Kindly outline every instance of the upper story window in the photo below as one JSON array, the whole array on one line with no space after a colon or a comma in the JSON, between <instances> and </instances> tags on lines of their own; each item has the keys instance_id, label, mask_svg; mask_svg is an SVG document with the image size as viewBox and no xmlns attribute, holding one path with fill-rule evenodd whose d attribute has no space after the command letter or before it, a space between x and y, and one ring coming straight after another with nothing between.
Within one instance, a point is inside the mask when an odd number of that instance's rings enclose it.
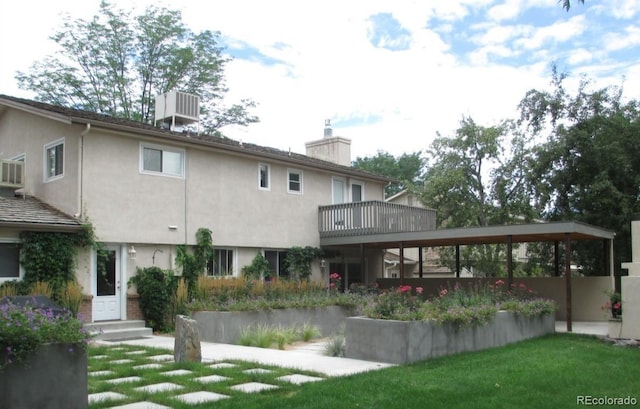
<instances>
[{"instance_id":1,"label":"upper story window","mask_svg":"<svg viewBox=\"0 0 640 409\"><path fill-rule=\"evenodd\" d=\"M332 180L332 203L337 204L346 203L346 181L342 178L334 177Z\"/></svg>"},{"instance_id":2,"label":"upper story window","mask_svg":"<svg viewBox=\"0 0 640 409\"><path fill-rule=\"evenodd\" d=\"M303 190L303 175L302 171L290 169L286 172L288 173L288 185L287 190L289 193L293 193L302 194Z\"/></svg>"},{"instance_id":3,"label":"upper story window","mask_svg":"<svg viewBox=\"0 0 640 409\"><path fill-rule=\"evenodd\" d=\"M270 190L270 165L260 163L258 169L258 185L259 189L264 190Z\"/></svg>"},{"instance_id":4,"label":"upper story window","mask_svg":"<svg viewBox=\"0 0 640 409\"><path fill-rule=\"evenodd\" d=\"M184 165L185 151L181 149L165 147L147 144L141 144L140 155L141 155L140 164L140 170L142 173L155 174L178 177L184 177Z\"/></svg>"},{"instance_id":5,"label":"upper story window","mask_svg":"<svg viewBox=\"0 0 640 409\"><path fill-rule=\"evenodd\" d=\"M44 177L45 181L49 181L58 179L64 176L64 138L45 145L44 150Z\"/></svg>"}]
</instances>

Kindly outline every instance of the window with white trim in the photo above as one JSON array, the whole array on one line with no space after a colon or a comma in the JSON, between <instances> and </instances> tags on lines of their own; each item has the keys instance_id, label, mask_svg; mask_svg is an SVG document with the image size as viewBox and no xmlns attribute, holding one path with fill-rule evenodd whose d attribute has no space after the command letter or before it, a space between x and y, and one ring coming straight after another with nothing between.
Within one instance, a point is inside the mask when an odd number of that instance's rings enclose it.
<instances>
[{"instance_id":1,"label":"window with white trim","mask_svg":"<svg viewBox=\"0 0 640 409\"><path fill-rule=\"evenodd\" d=\"M45 145L44 150L44 180L47 181L58 179L64 176L64 138Z\"/></svg>"},{"instance_id":2,"label":"window with white trim","mask_svg":"<svg viewBox=\"0 0 640 409\"><path fill-rule=\"evenodd\" d=\"M0 244L0 282L22 279L23 272L20 264L20 257L19 242L15 241L2 241Z\"/></svg>"},{"instance_id":3,"label":"window with white trim","mask_svg":"<svg viewBox=\"0 0 640 409\"><path fill-rule=\"evenodd\" d=\"M214 253L207 263L207 270L206 272L208 276L217 277L221 277L232 276L235 269L235 253L233 249L215 248Z\"/></svg>"},{"instance_id":4,"label":"window with white trim","mask_svg":"<svg viewBox=\"0 0 640 409\"><path fill-rule=\"evenodd\" d=\"M287 191L290 193L302 194L303 190L303 175L302 171L289 169L287 171L288 176L287 179Z\"/></svg>"},{"instance_id":5,"label":"window with white trim","mask_svg":"<svg viewBox=\"0 0 640 409\"><path fill-rule=\"evenodd\" d=\"M260 163L258 169L258 185L259 189L264 190L270 190L270 165L266 164Z\"/></svg>"},{"instance_id":6,"label":"window with white trim","mask_svg":"<svg viewBox=\"0 0 640 409\"><path fill-rule=\"evenodd\" d=\"M185 151L181 149L147 144L141 144L140 151L140 169L141 173L171 176L176 177L184 177L184 165Z\"/></svg>"}]
</instances>

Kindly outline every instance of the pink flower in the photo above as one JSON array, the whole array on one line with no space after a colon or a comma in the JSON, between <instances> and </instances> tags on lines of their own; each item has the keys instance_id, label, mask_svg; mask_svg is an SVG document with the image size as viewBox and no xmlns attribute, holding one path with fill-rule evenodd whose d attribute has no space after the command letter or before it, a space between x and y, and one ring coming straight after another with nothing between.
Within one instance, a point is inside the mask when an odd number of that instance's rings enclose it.
<instances>
[{"instance_id":1,"label":"pink flower","mask_svg":"<svg viewBox=\"0 0 640 409\"><path fill-rule=\"evenodd\" d=\"M495 284L497 285L495 286L504 285L504 281L502 280L497 280Z\"/></svg>"},{"instance_id":2,"label":"pink flower","mask_svg":"<svg viewBox=\"0 0 640 409\"><path fill-rule=\"evenodd\" d=\"M422 294L423 290L423 287L416 287L416 294Z\"/></svg>"},{"instance_id":3,"label":"pink flower","mask_svg":"<svg viewBox=\"0 0 640 409\"><path fill-rule=\"evenodd\" d=\"M411 291L411 286L407 285L403 286L402 286L397 290L402 293L406 293Z\"/></svg>"},{"instance_id":4,"label":"pink flower","mask_svg":"<svg viewBox=\"0 0 640 409\"><path fill-rule=\"evenodd\" d=\"M334 283L330 283L330 288L335 288L335 284Z\"/></svg>"},{"instance_id":5,"label":"pink flower","mask_svg":"<svg viewBox=\"0 0 640 409\"><path fill-rule=\"evenodd\" d=\"M340 279L340 275L338 273L334 272L335 273L331 273L330 278L333 279Z\"/></svg>"},{"instance_id":6,"label":"pink flower","mask_svg":"<svg viewBox=\"0 0 640 409\"><path fill-rule=\"evenodd\" d=\"M445 297L448 293L448 290L446 289L442 289L439 294L441 298Z\"/></svg>"},{"instance_id":7,"label":"pink flower","mask_svg":"<svg viewBox=\"0 0 640 409\"><path fill-rule=\"evenodd\" d=\"M523 283L520 283L519 287L523 289L527 288L525 287L527 286Z\"/></svg>"}]
</instances>

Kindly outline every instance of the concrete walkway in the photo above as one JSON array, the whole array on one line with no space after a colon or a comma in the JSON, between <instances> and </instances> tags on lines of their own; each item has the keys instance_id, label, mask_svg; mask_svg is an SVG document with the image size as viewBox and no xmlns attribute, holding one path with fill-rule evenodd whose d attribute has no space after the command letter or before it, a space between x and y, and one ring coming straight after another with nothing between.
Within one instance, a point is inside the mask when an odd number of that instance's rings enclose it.
<instances>
[{"instance_id":1,"label":"concrete walkway","mask_svg":"<svg viewBox=\"0 0 640 409\"><path fill-rule=\"evenodd\" d=\"M317 372L330 377L344 376L394 366L393 364L366 361L346 358L330 357L323 355L324 343L310 343L298 348L287 350L268 349L228 344L201 342L202 361L213 362L228 360L240 360L273 366ZM174 338L165 336L153 336L148 338L115 342L103 341L99 342L106 345L123 344L161 348L173 351L174 347Z\"/></svg>"},{"instance_id":2,"label":"concrete walkway","mask_svg":"<svg viewBox=\"0 0 640 409\"><path fill-rule=\"evenodd\" d=\"M608 333L608 321L585 321L577 322L573 321L572 324L572 332L578 334L583 334L601 336L607 337ZM567 332L566 323L565 321L556 321L555 328L556 332Z\"/></svg>"}]
</instances>

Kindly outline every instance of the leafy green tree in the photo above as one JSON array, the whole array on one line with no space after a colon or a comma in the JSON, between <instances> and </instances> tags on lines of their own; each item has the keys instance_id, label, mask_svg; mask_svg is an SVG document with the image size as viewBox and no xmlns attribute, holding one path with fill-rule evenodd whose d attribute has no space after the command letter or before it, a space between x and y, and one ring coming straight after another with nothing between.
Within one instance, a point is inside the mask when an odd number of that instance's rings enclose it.
<instances>
[{"instance_id":1,"label":"leafy green tree","mask_svg":"<svg viewBox=\"0 0 640 409\"><path fill-rule=\"evenodd\" d=\"M438 136L428 152L431 158L431 165L427 172L424 187L420 193L421 201L428 207L436 209L438 226L442 228L467 227L498 225L531 218L531 210L528 203L529 199L526 189L527 172L519 165L528 152L529 146L524 137L517 133L513 123L506 121L494 126L484 127L477 124L470 117L463 117L455 136L451 138ZM479 275L499 275L503 271L505 258L503 246L494 245L466 246L461 253L462 267L473 268ZM451 266L453 262L452 248L440 251L442 261L447 265Z\"/></svg>"},{"instance_id":2,"label":"leafy green tree","mask_svg":"<svg viewBox=\"0 0 640 409\"><path fill-rule=\"evenodd\" d=\"M148 123L153 122L155 96L171 90L176 90L196 94L201 97L202 125L208 133L217 133L221 127L228 124L246 125L258 121L257 117L250 115L248 110L256 105L252 100L243 100L229 107L223 105L222 101L227 90L224 80L224 68L229 59L222 55L222 49L218 44L219 33L206 30L198 33L193 32L184 25L180 11L154 7L147 8L143 14L135 16L106 2L102 1L97 14L90 20L67 18L60 29L50 38L59 45L61 52L34 63L27 72L18 72L16 78L20 87L35 92L38 100L49 103L101 113Z\"/></svg>"},{"instance_id":3,"label":"leafy green tree","mask_svg":"<svg viewBox=\"0 0 640 409\"><path fill-rule=\"evenodd\" d=\"M371 157L358 157L353 161L352 166L356 168L396 179L398 182L389 184L385 189L385 197L389 197L412 185L423 184L426 165L426 159L422 156L422 152L406 153L396 157L385 151L378 151L376 155Z\"/></svg>"},{"instance_id":4,"label":"leafy green tree","mask_svg":"<svg viewBox=\"0 0 640 409\"><path fill-rule=\"evenodd\" d=\"M548 220L575 220L612 229L618 233L614 245L616 270L620 268L620 262L631 260L630 222L640 217L640 102L636 100L623 101L621 88L612 87L595 90L589 90L589 82L583 79L575 95L569 95L562 85L567 74L560 74L554 67L551 92L534 90L528 92L520 105L522 123L538 137L546 137L546 141L534 150L529 160L530 176L529 183L538 211ZM584 274L595 274L604 270L602 243L577 242L573 247L575 251L574 259L582 266Z\"/></svg>"}]
</instances>

